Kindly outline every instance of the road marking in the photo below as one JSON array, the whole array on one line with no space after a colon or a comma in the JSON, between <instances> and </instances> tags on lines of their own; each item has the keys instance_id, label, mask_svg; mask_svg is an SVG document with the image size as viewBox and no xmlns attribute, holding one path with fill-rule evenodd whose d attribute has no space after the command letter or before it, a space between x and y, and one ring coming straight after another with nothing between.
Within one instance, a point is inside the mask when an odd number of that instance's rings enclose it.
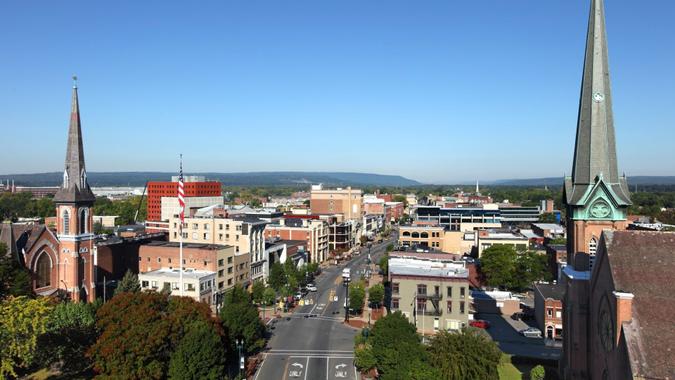
<instances>
[{"instance_id":1,"label":"road marking","mask_svg":"<svg viewBox=\"0 0 675 380\"><path fill-rule=\"evenodd\" d=\"M309 357L307 357L305 371L305 375L304 380L307 380L308 367L309 361Z\"/></svg>"},{"instance_id":2,"label":"road marking","mask_svg":"<svg viewBox=\"0 0 675 380\"><path fill-rule=\"evenodd\" d=\"M259 376L262 371L264 365L267 358L267 355L265 354L263 354L263 360L255 375L254 380L257 380Z\"/></svg>"}]
</instances>

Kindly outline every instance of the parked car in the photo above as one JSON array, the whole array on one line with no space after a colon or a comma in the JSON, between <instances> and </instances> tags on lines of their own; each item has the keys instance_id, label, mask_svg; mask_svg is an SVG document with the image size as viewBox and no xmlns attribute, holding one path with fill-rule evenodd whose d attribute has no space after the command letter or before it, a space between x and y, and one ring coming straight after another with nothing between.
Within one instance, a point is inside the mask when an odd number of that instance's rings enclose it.
<instances>
[{"instance_id":1,"label":"parked car","mask_svg":"<svg viewBox=\"0 0 675 380\"><path fill-rule=\"evenodd\" d=\"M483 320L473 320L469 322L469 324L470 326L482 329L486 329L490 327L490 325L489 321Z\"/></svg>"},{"instance_id":2,"label":"parked car","mask_svg":"<svg viewBox=\"0 0 675 380\"><path fill-rule=\"evenodd\" d=\"M313 292L317 292L318 289L317 288L314 284L308 284L306 288L308 291Z\"/></svg>"},{"instance_id":3,"label":"parked car","mask_svg":"<svg viewBox=\"0 0 675 380\"><path fill-rule=\"evenodd\" d=\"M520 333L520 334L526 337L531 338L540 338L541 336L541 331L536 328L530 327L519 331L521 332Z\"/></svg>"},{"instance_id":4,"label":"parked car","mask_svg":"<svg viewBox=\"0 0 675 380\"><path fill-rule=\"evenodd\" d=\"M295 300L298 301L303 298L304 295L300 292L299 292L295 294L294 297Z\"/></svg>"}]
</instances>

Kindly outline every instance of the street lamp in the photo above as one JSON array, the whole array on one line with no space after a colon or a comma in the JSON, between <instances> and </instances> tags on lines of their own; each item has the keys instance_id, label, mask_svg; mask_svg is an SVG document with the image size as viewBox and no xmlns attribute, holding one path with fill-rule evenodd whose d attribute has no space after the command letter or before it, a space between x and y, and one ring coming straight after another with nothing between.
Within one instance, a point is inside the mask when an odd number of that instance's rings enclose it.
<instances>
[{"instance_id":1,"label":"street lamp","mask_svg":"<svg viewBox=\"0 0 675 380\"><path fill-rule=\"evenodd\" d=\"M239 368L239 376L241 376L241 373L244 368L244 366L245 360L242 352L244 344L244 340L243 338L241 339L236 339L236 346L238 350L239 354L239 363L240 361Z\"/></svg>"},{"instance_id":2,"label":"street lamp","mask_svg":"<svg viewBox=\"0 0 675 380\"><path fill-rule=\"evenodd\" d=\"M343 284L346 288L345 309L345 322L349 322L349 287L350 277L348 276L343 274Z\"/></svg>"}]
</instances>

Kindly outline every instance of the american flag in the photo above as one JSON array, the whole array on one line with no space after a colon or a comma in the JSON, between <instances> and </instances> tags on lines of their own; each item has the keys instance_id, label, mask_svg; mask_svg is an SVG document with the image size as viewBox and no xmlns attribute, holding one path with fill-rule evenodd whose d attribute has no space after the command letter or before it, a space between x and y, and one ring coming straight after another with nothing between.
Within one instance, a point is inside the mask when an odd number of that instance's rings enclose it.
<instances>
[{"instance_id":1,"label":"american flag","mask_svg":"<svg viewBox=\"0 0 675 380\"><path fill-rule=\"evenodd\" d=\"M180 213L179 215L181 223L181 229L182 231L182 226L184 222L184 212L185 206L184 195L185 197L184 188L183 178L182 161L182 156L181 154L180 165L180 170L178 184L178 200L180 209Z\"/></svg>"}]
</instances>

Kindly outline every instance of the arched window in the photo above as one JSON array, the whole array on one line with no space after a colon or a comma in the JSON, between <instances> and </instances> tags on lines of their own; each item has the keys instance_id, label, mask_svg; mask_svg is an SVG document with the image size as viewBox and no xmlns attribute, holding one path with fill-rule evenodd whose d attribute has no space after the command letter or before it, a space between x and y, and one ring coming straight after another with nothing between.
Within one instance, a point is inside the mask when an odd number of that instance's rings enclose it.
<instances>
[{"instance_id":1,"label":"arched window","mask_svg":"<svg viewBox=\"0 0 675 380\"><path fill-rule=\"evenodd\" d=\"M408 231L404 231L402 235L404 237L410 237L410 232Z\"/></svg>"},{"instance_id":2,"label":"arched window","mask_svg":"<svg viewBox=\"0 0 675 380\"><path fill-rule=\"evenodd\" d=\"M88 232L87 227L88 213L86 208L82 208L81 210L80 208L79 219L79 232L80 234Z\"/></svg>"},{"instance_id":3,"label":"arched window","mask_svg":"<svg viewBox=\"0 0 675 380\"><path fill-rule=\"evenodd\" d=\"M37 279L37 288L47 287L51 285L51 272L52 266L51 259L48 254L43 251L38 258L35 271Z\"/></svg>"},{"instance_id":4,"label":"arched window","mask_svg":"<svg viewBox=\"0 0 675 380\"><path fill-rule=\"evenodd\" d=\"M419 238L419 233L417 232L413 232L412 234L412 238Z\"/></svg>"},{"instance_id":5,"label":"arched window","mask_svg":"<svg viewBox=\"0 0 675 380\"><path fill-rule=\"evenodd\" d=\"M62 224L63 222L63 234L67 235L69 234L70 226L70 219L68 210L64 210L63 213Z\"/></svg>"},{"instance_id":6,"label":"arched window","mask_svg":"<svg viewBox=\"0 0 675 380\"><path fill-rule=\"evenodd\" d=\"M422 232L421 234L421 238L428 238L429 236L427 232Z\"/></svg>"},{"instance_id":7,"label":"arched window","mask_svg":"<svg viewBox=\"0 0 675 380\"><path fill-rule=\"evenodd\" d=\"M593 237L589 242L589 248L588 246L589 254L591 255L595 255L597 251L597 241L595 237Z\"/></svg>"}]
</instances>

